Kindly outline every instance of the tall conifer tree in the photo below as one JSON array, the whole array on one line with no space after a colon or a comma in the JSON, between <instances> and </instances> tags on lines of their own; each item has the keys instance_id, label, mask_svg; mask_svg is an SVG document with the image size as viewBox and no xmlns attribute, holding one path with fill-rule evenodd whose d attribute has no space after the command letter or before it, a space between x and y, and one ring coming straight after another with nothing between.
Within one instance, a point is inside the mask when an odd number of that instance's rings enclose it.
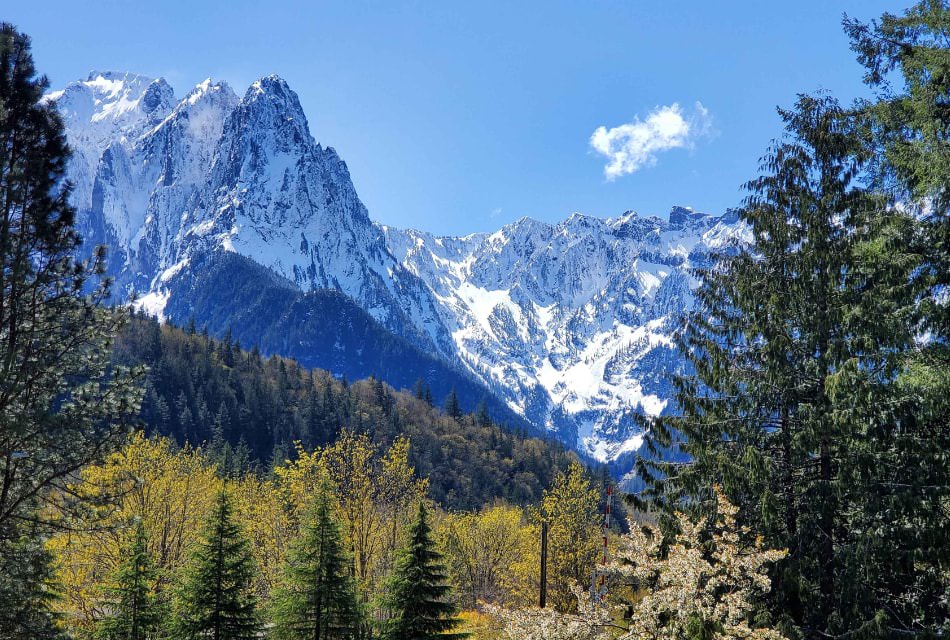
<instances>
[{"instance_id":1,"label":"tall conifer tree","mask_svg":"<svg viewBox=\"0 0 950 640\"><path fill-rule=\"evenodd\" d=\"M712 503L706 488L718 483L740 508L740 520L766 535L769 545L789 550L787 558L777 565L772 609L812 638L849 632L872 625L879 603L860 575L868 547L877 541L874 531L858 527L851 516L874 500L873 474L878 440L892 418L884 403L899 363L898 355L913 340L902 311L913 297L909 279L914 257L896 255L883 264L877 260L888 239L908 231L907 217L890 209L888 201L858 185L869 156L854 133L853 117L831 98L805 96L793 111L782 111L790 135L771 148L762 165L763 175L746 185L751 193L741 214L752 235L752 247L731 247L705 273L697 295L700 305L680 337L680 345L691 361L696 374L675 379L676 397L683 415L656 421L650 441L654 452L678 448L690 458L688 463L639 460L639 468L651 486L646 495L669 508L688 496L699 510Z\"/></svg>"},{"instance_id":2,"label":"tall conifer tree","mask_svg":"<svg viewBox=\"0 0 950 640\"><path fill-rule=\"evenodd\" d=\"M456 420L460 420L463 414L454 386L450 391L445 403L444 409L446 414Z\"/></svg>"},{"instance_id":3,"label":"tall conifer tree","mask_svg":"<svg viewBox=\"0 0 950 640\"><path fill-rule=\"evenodd\" d=\"M462 638L465 634L451 632L460 622L455 616L456 608L450 601L451 591L441 556L432 537L425 504L420 502L418 513L409 530L408 540L398 560L394 572L389 581L387 605L394 615L386 624L383 636L387 640L449 640L453 638Z\"/></svg>"},{"instance_id":4,"label":"tall conifer tree","mask_svg":"<svg viewBox=\"0 0 950 640\"><path fill-rule=\"evenodd\" d=\"M881 577L875 586L883 603L878 623L883 632L947 634L950 630L950 472L950 301L950 287L950 111L946 105L950 89L950 4L945 0L922 0L900 15L888 14L868 24L846 18L843 24L858 58L866 69L865 82L877 92L876 98L857 103L867 141L875 155L874 184L892 193L914 216L914 235L898 249L918 256L920 263L911 273L917 295L911 321L922 339L902 352L902 368L887 403L894 417L882 434L874 461L876 502L857 514L860 526L879 532L874 555L863 559L864 572ZM880 261L893 264L895 251L890 247Z\"/></svg>"},{"instance_id":5,"label":"tall conifer tree","mask_svg":"<svg viewBox=\"0 0 950 640\"><path fill-rule=\"evenodd\" d=\"M137 413L141 395L134 375L111 367L111 342L127 313L99 306L109 297L108 282L94 282L102 272L104 250L95 250L92 264L80 264L74 257L80 241L74 227L74 211L68 202L69 188L63 180L68 154L63 125L53 105L41 99L49 83L35 72L29 39L7 23L0 23L0 636L40 638L54 631L41 629L51 594L42 539L62 514L48 507L75 507L82 493L73 486L77 470L100 460L124 434L123 424Z\"/></svg>"},{"instance_id":6,"label":"tall conifer tree","mask_svg":"<svg viewBox=\"0 0 950 640\"><path fill-rule=\"evenodd\" d=\"M239 524L235 522L231 500L226 490L222 489L195 554L176 603L177 625L177 636L185 640L249 640L258 637L261 627L258 617L255 599L251 592L251 583L256 569L249 543Z\"/></svg>"},{"instance_id":7,"label":"tall conifer tree","mask_svg":"<svg viewBox=\"0 0 950 640\"><path fill-rule=\"evenodd\" d=\"M301 525L300 536L293 544L288 557L282 584L275 594L274 618L276 637L283 640L344 640L357 637L360 623L360 615L355 583L351 571L351 563L345 552L339 525L334 517L328 484L323 482Z\"/></svg>"}]
</instances>

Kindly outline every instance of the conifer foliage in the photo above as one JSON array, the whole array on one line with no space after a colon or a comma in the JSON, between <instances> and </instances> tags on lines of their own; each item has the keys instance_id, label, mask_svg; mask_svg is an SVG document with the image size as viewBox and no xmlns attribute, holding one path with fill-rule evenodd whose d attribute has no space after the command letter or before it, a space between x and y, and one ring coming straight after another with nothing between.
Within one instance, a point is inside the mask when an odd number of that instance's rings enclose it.
<instances>
[{"instance_id":1,"label":"conifer foliage","mask_svg":"<svg viewBox=\"0 0 950 640\"><path fill-rule=\"evenodd\" d=\"M276 638L280 640L345 640L357 637L361 618L354 579L351 574L352 565L345 551L340 527L334 517L328 483L323 483L307 512L299 536L293 544L286 564L283 583L275 595L274 617Z\"/></svg>"},{"instance_id":2,"label":"conifer foliage","mask_svg":"<svg viewBox=\"0 0 950 640\"><path fill-rule=\"evenodd\" d=\"M255 565L248 540L234 516L231 499L226 489L222 489L190 566L176 604L177 636L185 640L207 639L212 640L248 640L257 637L261 627L257 611L256 600L250 590L255 571Z\"/></svg>"},{"instance_id":3,"label":"conifer foliage","mask_svg":"<svg viewBox=\"0 0 950 640\"><path fill-rule=\"evenodd\" d=\"M443 565L442 555L436 548L424 503L420 503L417 517L409 528L408 539L388 584L388 606L394 613L394 617L387 621L383 636L387 640L427 640L461 638L465 635L451 632L460 622L455 616L456 610L450 599L451 591Z\"/></svg>"},{"instance_id":4,"label":"conifer foliage","mask_svg":"<svg viewBox=\"0 0 950 640\"><path fill-rule=\"evenodd\" d=\"M877 160L871 173L875 187L894 194L904 208L914 212L915 236L901 248L918 256L919 266L911 272L917 297L910 320L923 339L901 352L902 369L886 402L894 407L892 425L878 441L873 460L876 500L860 513L859 527L878 534L869 544L875 553L858 561L866 575L875 575L881 607L875 623L885 633L929 633L946 635L950 629L950 532L950 294L950 156L950 110L946 107L950 85L950 3L945 0L920 0L901 15L887 13L869 24L846 18L843 24L859 61L866 69L865 82L876 91L876 99L857 104L866 136ZM894 251L890 246L881 261L894 263Z\"/></svg>"},{"instance_id":5,"label":"conifer foliage","mask_svg":"<svg viewBox=\"0 0 950 640\"><path fill-rule=\"evenodd\" d=\"M462 416L462 412L455 389L453 387L447 397L445 404L445 413L454 419L459 420Z\"/></svg>"},{"instance_id":6,"label":"conifer foliage","mask_svg":"<svg viewBox=\"0 0 950 640\"><path fill-rule=\"evenodd\" d=\"M307 450L337 442L345 428L368 435L378 446L387 446L402 434L411 438L410 461L420 475L429 478L429 497L449 508L474 509L499 496L520 505L536 501L554 474L568 465L571 455L555 440L535 437L484 418L466 415L454 420L431 405L431 395L425 385L416 390L423 398L416 399L373 378L346 384L326 371L305 369L293 361L274 356L263 358L258 350L242 351L239 346L205 336L200 329L195 334L136 315L118 337L115 351L118 362L149 367L141 416L147 432L162 434L193 445L208 442L223 471L230 475L265 466L268 460L279 464L292 455L298 440ZM226 358L233 358L234 367L225 366Z\"/></svg>"},{"instance_id":7,"label":"conifer foliage","mask_svg":"<svg viewBox=\"0 0 950 640\"><path fill-rule=\"evenodd\" d=\"M772 147L762 164L763 175L747 185L750 195L741 214L753 234L753 246L721 255L696 294L701 304L681 338L681 346L695 368L695 375L675 380L682 416L658 421L652 441L655 452L682 442L691 464L641 462L641 470L651 482L653 499L670 507L683 496L693 496L698 507L715 504L706 488L719 483L739 508L741 521L763 533L771 546L788 549L788 557L777 566L773 607L778 614L812 636L849 632L872 622L881 603L877 595L865 588L877 533L854 516L873 508L882 450L897 425L890 410L891 384L901 364L896 355L910 347L913 336L905 317L914 297L909 274L917 262L899 250L909 222L882 197L857 183L867 164L867 151L855 135L851 116L831 98L804 96L794 110L782 112L790 135Z\"/></svg>"},{"instance_id":8,"label":"conifer foliage","mask_svg":"<svg viewBox=\"0 0 950 640\"><path fill-rule=\"evenodd\" d=\"M109 615L101 621L97 635L100 640L153 640L159 637L164 621L165 610L155 591L157 572L150 555L144 526L138 522L124 556L125 560L115 575L114 584L106 590L103 606Z\"/></svg>"},{"instance_id":9,"label":"conifer foliage","mask_svg":"<svg viewBox=\"0 0 950 640\"><path fill-rule=\"evenodd\" d=\"M80 491L63 491L79 469L102 458L123 434L122 424L137 412L141 396L133 373L110 367L110 343L126 314L100 306L108 297L108 284L94 282L101 273L104 250L95 250L92 265L80 264L73 258L80 241L74 227L74 215L63 180L68 154L62 123L53 106L41 99L49 83L35 72L29 39L7 23L0 23L0 613L0 636L38 638L55 632L49 624L42 630L43 608L50 598L49 587L41 577L47 574L42 539L63 508L74 506ZM51 502L52 494L71 497ZM6 615L21 610L23 615Z\"/></svg>"}]
</instances>

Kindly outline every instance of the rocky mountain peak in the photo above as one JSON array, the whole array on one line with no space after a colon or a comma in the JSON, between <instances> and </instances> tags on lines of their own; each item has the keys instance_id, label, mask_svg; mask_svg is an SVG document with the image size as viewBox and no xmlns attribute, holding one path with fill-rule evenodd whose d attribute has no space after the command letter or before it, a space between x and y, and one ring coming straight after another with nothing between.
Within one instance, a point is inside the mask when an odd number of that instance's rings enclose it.
<instances>
[{"instance_id":1,"label":"rocky mountain peak","mask_svg":"<svg viewBox=\"0 0 950 640\"><path fill-rule=\"evenodd\" d=\"M304 146L312 142L308 122L296 94L280 76L270 75L259 79L249 87L235 112L233 126L239 127L246 133L260 139L266 137L281 151L288 151L295 147Z\"/></svg>"},{"instance_id":2,"label":"rocky mountain peak","mask_svg":"<svg viewBox=\"0 0 950 640\"><path fill-rule=\"evenodd\" d=\"M673 206L670 212L669 217L670 226L676 228L684 228L693 223L701 222L710 217L708 214L695 211L691 207L677 206Z\"/></svg>"},{"instance_id":3,"label":"rocky mountain peak","mask_svg":"<svg viewBox=\"0 0 950 640\"><path fill-rule=\"evenodd\" d=\"M742 238L742 226L731 212L716 218L685 207L673 207L668 221L627 212L611 220L578 213L556 224L523 217L496 232L447 237L374 225L352 184L347 166L334 149L315 142L296 93L277 75L256 80L240 98L226 83L206 79L179 101L164 80L120 72L95 72L48 97L63 113L70 145L77 151L69 167L82 232L90 247L102 242L112 247L109 269L122 295L139 294L142 307L159 314L211 257L233 252L263 267L301 294L325 288L342 292L388 330L489 388L509 407L591 457L612 462L632 455L642 440L635 414L657 415L667 409L671 393L667 374L684 366L673 346L673 332L692 303L690 269L705 262L710 251ZM277 325L277 318L259 318L260 326Z\"/></svg>"}]
</instances>

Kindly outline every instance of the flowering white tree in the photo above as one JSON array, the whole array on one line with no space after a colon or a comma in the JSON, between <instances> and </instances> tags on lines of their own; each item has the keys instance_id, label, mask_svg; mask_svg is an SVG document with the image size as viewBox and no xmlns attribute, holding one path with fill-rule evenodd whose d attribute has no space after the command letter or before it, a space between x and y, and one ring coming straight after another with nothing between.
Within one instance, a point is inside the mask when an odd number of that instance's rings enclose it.
<instances>
[{"instance_id":1,"label":"flowering white tree","mask_svg":"<svg viewBox=\"0 0 950 640\"><path fill-rule=\"evenodd\" d=\"M616 626L610 614L617 609L593 603L584 591L575 586L579 604L578 614L570 615L546 609L507 610L491 606L488 611L501 621L508 640L679 640L693 638L720 640L787 640L776 630L752 625L755 598L769 591L771 584L765 572L767 565L784 558L786 551L764 549L760 538L753 538L747 528L737 526L735 517L737 510L717 488L718 512L714 520L702 519L693 523L684 513L676 513L680 530L664 555L661 533L652 525L631 523L630 532L621 537L613 569L620 579L634 587L635 598L626 628Z\"/></svg>"},{"instance_id":2,"label":"flowering white tree","mask_svg":"<svg viewBox=\"0 0 950 640\"><path fill-rule=\"evenodd\" d=\"M616 635L617 627L612 626L609 608L593 602L588 593L576 585L572 588L578 600L578 613L572 614L562 613L552 608L537 608L507 609L494 606L486 606L486 611L502 623L504 636L509 640L608 640Z\"/></svg>"},{"instance_id":3,"label":"flowering white tree","mask_svg":"<svg viewBox=\"0 0 950 640\"><path fill-rule=\"evenodd\" d=\"M771 588L765 566L784 558L786 551L764 549L760 538L751 539L749 529L736 525L737 508L728 501L717 486L718 512L712 523L704 518L694 523L683 513L676 513L680 531L664 556L661 552L661 536L654 526L631 524L631 532L621 538L618 553L618 570L641 596L634 604L629 629L623 636L623 640L697 637L723 639L785 640L775 629L750 627L756 598Z\"/></svg>"}]
</instances>

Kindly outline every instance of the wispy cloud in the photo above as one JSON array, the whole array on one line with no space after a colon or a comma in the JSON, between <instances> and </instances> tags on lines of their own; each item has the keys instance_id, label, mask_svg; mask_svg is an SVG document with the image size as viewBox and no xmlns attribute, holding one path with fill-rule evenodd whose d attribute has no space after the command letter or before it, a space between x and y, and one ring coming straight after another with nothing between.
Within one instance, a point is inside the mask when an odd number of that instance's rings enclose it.
<instances>
[{"instance_id":1,"label":"wispy cloud","mask_svg":"<svg viewBox=\"0 0 950 640\"><path fill-rule=\"evenodd\" d=\"M631 174L645 167L655 166L657 159L657 154L671 149L692 147L696 139L710 134L712 119L709 112L700 102L696 102L691 113L685 113L678 103L657 107L642 120L637 116L631 122L608 129L604 126L598 127L590 137L589 144L593 150L609 159L604 168L606 180L612 181L619 177Z\"/></svg>"}]
</instances>

